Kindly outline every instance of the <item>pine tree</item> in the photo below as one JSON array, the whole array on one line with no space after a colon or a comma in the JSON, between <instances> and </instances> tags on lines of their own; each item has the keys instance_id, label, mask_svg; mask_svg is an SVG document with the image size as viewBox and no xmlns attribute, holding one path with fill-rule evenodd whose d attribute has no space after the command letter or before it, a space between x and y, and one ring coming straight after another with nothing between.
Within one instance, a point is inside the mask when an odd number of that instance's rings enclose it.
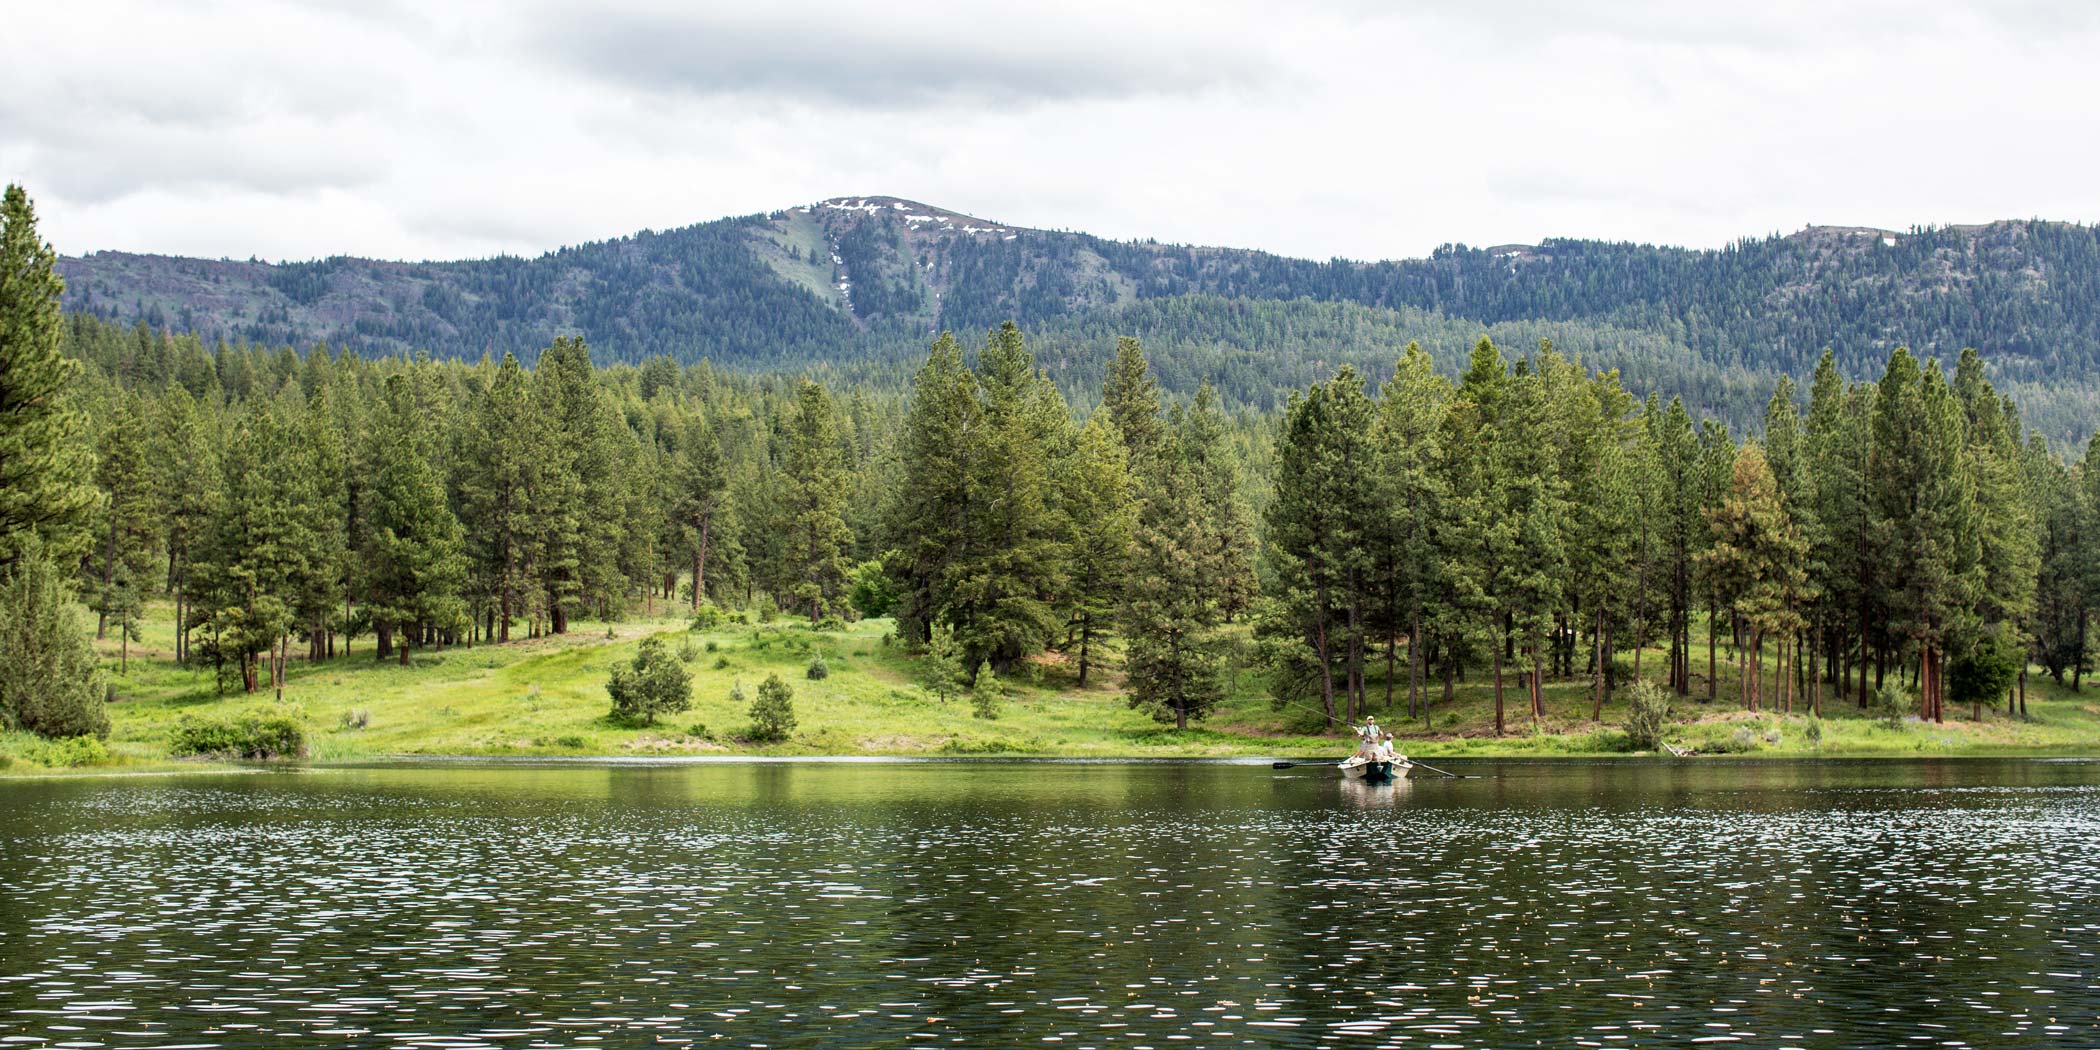
<instances>
[{"instance_id":1,"label":"pine tree","mask_svg":"<svg viewBox=\"0 0 2100 1050\"><path fill-rule=\"evenodd\" d=\"M1209 520L1206 527L1209 539L1205 555L1210 559L1216 605L1223 620L1231 622L1250 607L1259 590L1255 559L1257 548L1252 513L1241 494L1240 464L1231 446L1226 423L1209 382L1204 382L1185 411L1176 412L1172 428L1172 443L1191 484L1195 485Z\"/></svg>"},{"instance_id":2,"label":"pine tree","mask_svg":"<svg viewBox=\"0 0 2100 1050\"><path fill-rule=\"evenodd\" d=\"M998 717L1001 696L997 676L988 661L980 661L971 682L970 690L973 717L990 720Z\"/></svg>"},{"instance_id":3,"label":"pine tree","mask_svg":"<svg viewBox=\"0 0 2100 1050\"><path fill-rule=\"evenodd\" d=\"M537 624L541 590L537 581L544 531L538 526L539 502L546 493L545 473L550 455L543 417L534 410L532 394L522 367L507 353L486 388L473 400L461 460L460 490L465 539L478 592L488 597L491 634L496 641L509 642L513 619L524 614Z\"/></svg>"},{"instance_id":4,"label":"pine tree","mask_svg":"<svg viewBox=\"0 0 2100 1050\"><path fill-rule=\"evenodd\" d=\"M79 439L85 428L84 418L68 397L79 367L61 354L63 282L54 271L55 251L38 236L33 208L22 186L9 184L0 200L0 569L16 562L34 541L54 564L74 564L89 539L87 528L98 498L92 482L93 458L89 445Z\"/></svg>"},{"instance_id":5,"label":"pine tree","mask_svg":"<svg viewBox=\"0 0 2100 1050\"><path fill-rule=\"evenodd\" d=\"M1150 711L1157 720L1185 729L1191 720L1201 720L1222 698L1224 690L1215 633L1218 616L1207 575L1209 561L1201 554L1210 541L1206 514L1177 459L1162 470L1160 485L1146 500L1137 534L1137 550L1122 616L1127 636L1126 673L1131 707Z\"/></svg>"},{"instance_id":6,"label":"pine tree","mask_svg":"<svg viewBox=\"0 0 2100 1050\"><path fill-rule=\"evenodd\" d=\"M167 589L174 597L176 622L175 658L179 664L189 662L191 560L215 513L214 501L220 488L217 434L186 389L176 385L160 400L154 436L159 454L154 457L155 487L163 495L162 519L166 532L161 543L168 556Z\"/></svg>"},{"instance_id":7,"label":"pine tree","mask_svg":"<svg viewBox=\"0 0 2100 1050\"><path fill-rule=\"evenodd\" d=\"M1277 441L1275 493L1267 511L1271 568L1270 618L1260 632L1273 640L1289 639L1278 673L1279 700L1297 691L1299 683L1316 679L1324 714L1337 721L1356 721L1363 702L1362 679L1368 584L1375 567L1370 554L1375 467L1371 434L1376 411L1356 373L1345 365L1332 380L1291 396ZM1337 672L1343 708L1336 709Z\"/></svg>"},{"instance_id":8,"label":"pine tree","mask_svg":"<svg viewBox=\"0 0 2100 1050\"><path fill-rule=\"evenodd\" d=\"M1070 557L1067 595L1068 631L1078 655L1078 686L1084 687L1094 663L1094 650L1112 631L1132 555L1138 503L1125 448L1106 412L1096 412L1080 435L1079 444L1062 481Z\"/></svg>"},{"instance_id":9,"label":"pine tree","mask_svg":"<svg viewBox=\"0 0 2100 1050\"><path fill-rule=\"evenodd\" d=\"M267 684L282 688L284 643L297 623L297 603L319 570L313 509L318 497L314 482L317 469L281 405L250 411L230 433L214 517L194 565L198 624L204 629L203 653L222 674L236 673L244 690L252 693ZM271 654L267 665L258 665L258 656Z\"/></svg>"},{"instance_id":10,"label":"pine tree","mask_svg":"<svg viewBox=\"0 0 2100 1050\"><path fill-rule=\"evenodd\" d=\"M1161 404L1158 389L1139 341L1132 336L1119 337L1115 358L1104 384L1101 405L1121 436L1134 473L1143 474L1152 468L1152 459L1159 451L1164 435L1160 414Z\"/></svg>"},{"instance_id":11,"label":"pine tree","mask_svg":"<svg viewBox=\"0 0 2100 1050\"><path fill-rule=\"evenodd\" d=\"M615 668L607 684L613 715L626 720L640 719L644 725L653 726L658 715L687 711L691 703L690 675L678 658L668 650L660 638L650 637L640 642L635 656L628 666Z\"/></svg>"},{"instance_id":12,"label":"pine tree","mask_svg":"<svg viewBox=\"0 0 2100 1050\"><path fill-rule=\"evenodd\" d=\"M947 624L937 624L933 628L919 667L919 684L943 703L954 696L964 685L967 674L963 661L962 648L956 639L954 629Z\"/></svg>"},{"instance_id":13,"label":"pine tree","mask_svg":"<svg viewBox=\"0 0 2100 1050\"><path fill-rule=\"evenodd\" d=\"M1800 623L1800 600L1805 581L1806 543L1787 511L1785 502L1758 441L1747 441L1735 454L1727 496L1708 512L1715 543L1701 558L1715 589L1750 632L1740 652L1740 693L1746 709L1757 712L1762 704L1762 646L1768 636L1786 637Z\"/></svg>"},{"instance_id":14,"label":"pine tree","mask_svg":"<svg viewBox=\"0 0 2100 1050\"><path fill-rule=\"evenodd\" d=\"M459 524L446 504L441 480L416 440L417 416L405 378L396 374L386 381L384 408L376 422L373 458L378 470L372 484L362 558L366 571L368 607L383 640L398 630L399 661L406 666L411 648L425 638L442 644L443 635L463 623L465 610L459 595L465 573Z\"/></svg>"},{"instance_id":15,"label":"pine tree","mask_svg":"<svg viewBox=\"0 0 2100 1050\"><path fill-rule=\"evenodd\" d=\"M975 394L975 383L952 336L945 333L931 347L926 362L916 374L911 401L898 442L899 482L892 495L885 525L888 545L901 552L891 566L898 579L900 598L896 613L900 635L909 641L926 642L937 623L955 624L949 600L952 574L972 556L970 463L983 428L983 412Z\"/></svg>"},{"instance_id":16,"label":"pine tree","mask_svg":"<svg viewBox=\"0 0 2100 1050\"><path fill-rule=\"evenodd\" d=\"M703 416L696 413L687 420L681 435L672 488L675 515L691 553L692 585L692 608L697 610L704 599L707 562L714 538L716 520L721 515L728 487L728 477L718 438Z\"/></svg>"},{"instance_id":17,"label":"pine tree","mask_svg":"<svg viewBox=\"0 0 2100 1050\"><path fill-rule=\"evenodd\" d=\"M1869 515L1863 483L1868 437L1864 392L1848 388L1836 369L1834 355L1826 349L1813 376L1804 445L1812 508L1804 517L1811 526L1803 531L1811 543L1808 563L1809 591L1815 603L1813 614L1832 679L1842 697L1853 665L1861 669L1861 702L1864 706L1864 660L1868 653L1869 613ZM1813 693L1819 714L1822 688L1816 685ZM1858 643L1857 658L1848 662L1854 641Z\"/></svg>"},{"instance_id":18,"label":"pine tree","mask_svg":"<svg viewBox=\"0 0 2100 1050\"><path fill-rule=\"evenodd\" d=\"M1017 328L1010 322L991 334L977 368L983 406L981 439L971 449L967 555L950 563L948 605L959 636L972 661L989 660L995 669L1007 670L1026 654L1042 650L1059 630L1058 599L1064 585L1066 550L1059 537L1064 533L1051 482L1069 442L1070 414L1052 383L1035 367Z\"/></svg>"},{"instance_id":19,"label":"pine tree","mask_svg":"<svg viewBox=\"0 0 2100 1050\"><path fill-rule=\"evenodd\" d=\"M1440 561L1435 535L1438 521L1446 512L1444 485L1436 467L1441 454L1438 444L1451 387L1417 343L1410 343L1400 357L1393 376L1381 391L1374 437L1376 480L1375 501L1382 509L1371 525L1375 588L1379 598L1375 621L1385 641L1385 705L1391 708L1395 693L1397 637L1408 639L1408 710L1411 716L1427 705L1423 694L1424 621L1440 589Z\"/></svg>"},{"instance_id":20,"label":"pine tree","mask_svg":"<svg viewBox=\"0 0 2100 1050\"><path fill-rule=\"evenodd\" d=\"M32 535L24 538L13 563L0 571L0 729L20 729L50 737L107 736L109 731L103 676L94 652L75 617L61 576Z\"/></svg>"},{"instance_id":21,"label":"pine tree","mask_svg":"<svg viewBox=\"0 0 2100 1050\"><path fill-rule=\"evenodd\" d=\"M836 409L824 387L805 379L798 386L794 410L787 422L787 445L781 468L784 500L779 530L784 540L780 576L812 621L822 618L838 599L851 566L846 556L853 539L843 516L847 493L845 463L838 438Z\"/></svg>"},{"instance_id":22,"label":"pine tree","mask_svg":"<svg viewBox=\"0 0 2100 1050\"><path fill-rule=\"evenodd\" d=\"M136 394L122 394L101 424L95 480L102 493L102 506L96 517L97 544L96 577L88 605L97 612L96 638L106 637L108 621L120 599L119 585L130 592L127 601L137 603L137 582L146 574L158 532L157 515L163 501L148 461L146 443L148 436L145 416Z\"/></svg>"}]
</instances>

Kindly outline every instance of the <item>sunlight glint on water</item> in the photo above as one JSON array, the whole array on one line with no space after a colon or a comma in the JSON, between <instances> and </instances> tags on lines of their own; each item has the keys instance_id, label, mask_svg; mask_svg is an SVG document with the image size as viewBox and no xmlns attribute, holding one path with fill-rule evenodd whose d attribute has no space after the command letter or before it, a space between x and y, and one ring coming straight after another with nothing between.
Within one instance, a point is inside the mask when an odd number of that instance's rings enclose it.
<instances>
[{"instance_id":1,"label":"sunlight glint on water","mask_svg":"<svg viewBox=\"0 0 2100 1050\"><path fill-rule=\"evenodd\" d=\"M2100 1038L2095 842L2100 842L2100 765L2036 762L1667 764L1473 763L1478 780L1343 785L1322 769L1187 765L422 766L154 779L0 783L0 1046L768 1046L1021 1045L1078 1047L1658 1045L2096 1045Z\"/></svg>"}]
</instances>

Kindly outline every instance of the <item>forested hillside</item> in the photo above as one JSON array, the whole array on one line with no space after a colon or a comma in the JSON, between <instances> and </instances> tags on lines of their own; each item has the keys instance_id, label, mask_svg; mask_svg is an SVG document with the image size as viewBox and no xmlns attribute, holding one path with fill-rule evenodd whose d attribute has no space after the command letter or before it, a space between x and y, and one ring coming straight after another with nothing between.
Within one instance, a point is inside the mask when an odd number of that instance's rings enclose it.
<instances>
[{"instance_id":1,"label":"forested hillside","mask_svg":"<svg viewBox=\"0 0 2100 1050\"><path fill-rule=\"evenodd\" d=\"M1139 339L1051 361L1010 321L970 344L944 334L929 340L907 385L681 365L665 355L604 368L584 340L559 335L526 366L513 354L468 361L224 344L60 313L60 288L25 195L10 187L0 234L0 397L0 583L12 589L0 615L0 726L71 738L106 731L99 671L68 623L67 592L78 593L124 663L148 602L174 606L173 660L237 692L282 694L291 664L339 661L362 636L373 655L408 662L411 651L570 634L573 622L680 604L701 624L795 613L819 632L888 616L920 679L896 704L942 703L963 696L988 720L1001 702L987 683L1055 657L1085 686L1096 667L1114 667L1128 703L1180 728L1203 719L1228 695L1227 667L1258 669L1276 701L1339 722L1381 709L1432 724L1464 675L1493 686L1494 733L1507 730L1511 689L1532 725L1543 724L1547 683L1583 683L1594 723L1618 687L1721 700L1723 649L1735 663L1733 698L1750 712L1840 703L1936 721L2002 704L2015 715L2031 667L2078 688L2099 591L2100 458L2070 459L2040 441L1973 349L1946 364L1897 347L1866 380L1848 380L1829 350L1802 383L1776 378L1751 436L1541 342L1507 350L1482 337L1454 364L1411 342L1371 379L1347 360L1292 391L1278 411L1225 410L1207 384L1185 397L1164 393ZM1240 306L1194 296L1126 302L1122 324L1218 325L1317 351L1351 330L1365 347L1437 319L1401 310L1370 328L1360 309L1304 302ZM1642 341L1631 336L1587 351L1639 364ZM1062 317L1068 348L1107 340Z\"/></svg>"},{"instance_id":2,"label":"forested hillside","mask_svg":"<svg viewBox=\"0 0 2100 1050\"><path fill-rule=\"evenodd\" d=\"M1083 381L1055 365L1101 351L1107 334L1141 334L1170 390L1186 394L1208 379L1227 402L1269 407L1338 360L1373 369L1409 339L1436 345L1446 366L1483 333L1508 346L1544 339L1738 425L1754 424L1773 378L1805 372L1828 348L1847 377L1871 376L1897 345L1951 361L1966 346L1981 349L1995 382L2020 396L2030 422L2055 442L2082 442L2100 408L2100 230L2039 220L1905 231L1818 227L1707 251L1577 240L1480 248L1449 246L1424 259L1368 263L1292 259L1255 251L1128 242L1014 227L891 197L848 198L562 249L540 257L409 264L344 258L275 265L103 252L62 262L69 309L230 342L329 346L372 354L410 350L458 360L512 352L528 363L558 335L587 338L600 361L638 363L655 355L743 370L822 368L899 381L938 331L979 332L1010 319L1039 334L1055 380L1075 392Z\"/></svg>"}]
</instances>

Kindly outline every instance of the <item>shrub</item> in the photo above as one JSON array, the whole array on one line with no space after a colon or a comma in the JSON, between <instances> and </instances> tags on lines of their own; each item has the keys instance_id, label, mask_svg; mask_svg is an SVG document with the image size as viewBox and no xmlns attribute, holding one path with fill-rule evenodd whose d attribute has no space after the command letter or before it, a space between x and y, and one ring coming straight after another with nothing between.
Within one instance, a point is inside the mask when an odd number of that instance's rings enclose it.
<instances>
[{"instance_id":1,"label":"shrub","mask_svg":"<svg viewBox=\"0 0 2100 1050\"><path fill-rule=\"evenodd\" d=\"M281 715L251 715L231 720L184 716L170 732L170 754L177 756L197 756L263 759L299 757L305 753L304 731L294 719Z\"/></svg>"},{"instance_id":2,"label":"shrub","mask_svg":"<svg viewBox=\"0 0 2100 1050\"><path fill-rule=\"evenodd\" d=\"M660 640L652 637L643 640L630 666L615 668L607 686L615 716L628 719L640 718L645 725L653 725L657 714L688 710L691 701L690 678L685 668L673 659Z\"/></svg>"},{"instance_id":3,"label":"shrub","mask_svg":"<svg viewBox=\"0 0 2100 1050\"><path fill-rule=\"evenodd\" d=\"M1908 691L1893 683L1889 683L1876 690L1870 701L1869 714L1886 726L1892 728L1899 727L1907 716L1915 707L1916 700Z\"/></svg>"},{"instance_id":4,"label":"shrub","mask_svg":"<svg viewBox=\"0 0 2100 1050\"><path fill-rule=\"evenodd\" d=\"M713 653L719 650L719 644L717 640L713 639L708 639L705 643L704 647L706 652Z\"/></svg>"},{"instance_id":5,"label":"shrub","mask_svg":"<svg viewBox=\"0 0 2100 1050\"><path fill-rule=\"evenodd\" d=\"M1819 748L1823 737L1823 730L1822 719L1815 717L1809 717L1806 721L1804 729L1804 736L1811 747Z\"/></svg>"},{"instance_id":6,"label":"shrub","mask_svg":"<svg viewBox=\"0 0 2100 1050\"><path fill-rule=\"evenodd\" d=\"M828 677L830 670L823 657L820 653L812 659L806 670L806 677L811 680L822 680Z\"/></svg>"},{"instance_id":7,"label":"shrub","mask_svg":"<svg viewBox=\"0 0 2100 1050\"><path fill-rule=\"evenodd\" d=\"M843 632L847 626L843 619L835 615L827 615L809 625L811 630L819 632Z\"/></svg>"},{"instance_id":8,"label":"shrub","mask_svg":"<svg viewBox=\"0 0 2100 1050\"><path fill-rule=\"evenodd\" d=\"M695 723L688 727L687 732L688 736L697 739L707 740L712 738L706 723Z\"/></svg>"},{"instance_id":9,"label":"shrub","mask_svg":"<svg viewBox=\"0 0 2100 1050\"><path fill-rule=\"evenodd\" d=\"M693 614L689 623L688 631L702 631L714 629L722 623L723 615L719 609L711 603L703 603Z\"/></svg>"},{"instance_id":10,"label":"shrub","mask_svg":"<svg viewBox=\"0 0 2100 1050\"><path fill-rule=\"evenodd\" d=\"M848 600L863 617L879 617L887 615L894 607L900 596L897 584L886 572L885 560L898 552L891 551L878 558L860 563L852 570Z\"/></svg>"},{"instance_id":11,"label":"shrub","mask_svg":"<svg viewBox=\"0 0 2100 1050\"><path fill-rule=\"evenodd\" d=\"M761 623L773 623L779 615L779 608L777 603L770 595L761 594L755 603L756 611L756 619Z\"/></svg>"},{"instance_id":12,"label":"shrub","mask_svg":"<svg viewBox=\"0 0 2100 1050\"><path fill-rule=\"evenodd\" d=\"M55 768L67 768L102 764L110 759L109 753L101 741L94 736L83 735L72 737L41 741L30 750L29 757L43 765Z\"/></svg>"},{"instance_id":13,"label":"shrub","mask_svg":"<svg viewBox=\"0 0 2100 1050\"><path fill-rule=\"evenodd\" d=\"M572 734L556 738L554 742L557 746L574 749L584 748L588 742L581 736Z\"/></svg>"},{"instance_id":14,"label":"shrub","mask_svg":"<svg viewBox=\"0 0 2100 1050\"><path fill-rule=\"evenodd\" d=\"M952 627L947 625L936 625L933 629L920 670L920 684L940 701L944 702L959 692L964 676L961 646L955 639Z\"/></svg>"},{"instance_id":15,"label":"shrub","mask_svg":"<svg viewBox=\"0 0 2100 1050\"><path fill-rule=\"evenodd\" d=\"M730 660L725 656L717 656L712 666L715 670L727 669L730 665Z\"/></svg>"},{"instance_id":16,"label":"shrub","mask_svg":"<svg viewBox=\"0 0 2100 1050\"><path fill-rule=\"evenodd\" d=\"M369 711L365 709L350 709L342 712L339 719L339 728L346 731L355 730L364 730L369 724Z\"/></svg>"},{"instance_id":17,"label":"shrub","mask_svg":"<svg viewBox=\"0 0 2100 1050\"><path fill-rule=\"evenodd\" d=\"M785 740L797 726L792 704L793 690L774 673L760 685L757 698L750 706L751 727L749 735L754 741L771 742Z\"/></svg>"},{"instance_id":18,"label":"shrub","mask_svg":"<svg viewBox=\"0 0 2100 1050\"><path fill-rule=\"evenodd\" d=\"M1629 708L1625 728L1635 749L1651 751L1660 749L1664 732L1668 728L1671 702L1669 692L1646 679L1634 682L1629 691Z\"/></svg>"},{"instance_id":19,"label":"shrub","mask_svg":"<svg viewBox=\"0 0 2100 1050\"><path fill-rule=\"evenodd\" d=\"M72 608L57 568L33 546L0 581L0 729L17 728L56 738L84 736L107 737L109 730L103 677L97 657Z\"/></svg>"},{"instance_id":20,"label":"shrub","mask_svg":"<svg viewBox=\"0 0 2100 1050\"><path fill-rule=\"evenodd\" d=\"M987 661L981 661L978 667L975 678L971 685L970 692L973 716L989 720L998 718L1000 695L997 678Z\"/></svg>"},{"instance_id":21,"label":"shrub","mask_svg":"<svg viewBox=\"0 0 2100 1050\"><path fill-rule=\"evenodd\" d=\"M680 663L690 663L697 657L699 650L687 636L680 639L677 655Z\"/></svg>"}]
</instances>

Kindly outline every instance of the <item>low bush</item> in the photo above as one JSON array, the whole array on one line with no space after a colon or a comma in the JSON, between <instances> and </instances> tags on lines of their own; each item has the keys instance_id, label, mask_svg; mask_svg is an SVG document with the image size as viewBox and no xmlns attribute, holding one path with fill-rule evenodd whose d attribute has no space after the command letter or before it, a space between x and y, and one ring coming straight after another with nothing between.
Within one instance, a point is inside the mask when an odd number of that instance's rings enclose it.
<instances>
[{"instance_id":1,"label":"low bush","mask_svg":"<svg viewBox=\"0 0 2100 1050\"><path fill-rule=\"evenodd\" d=\"M811 680L822 680L828 677L830 672L829 666L821 655L816 655L807 666L806 677Z\"/></svg>"},{"instance_id":2,"label":"low bush","mask_svg":"<svg viewBox=\"0 0 2100 1050\"><path fill-rule=\"evenodd\" d=\"M363 730L369 725L370 717L368 709L350 709L342 712L339 718L339 728L344 731Z\"/></svg>"},{"instance_id":3,"label":"low bush","mask_svg":"<svg viewBox=\"0 0 2100 1050\"><path fill-rule=\"evenodd\" d=\"M690 618L688 631L701 631L714 629L720 625L724 618L722 612L712 604L708 603L700 606Z\"/></svg>"},{"instance_id":4,"label":"low bush","mask_svg":"<svg viewBox=\"0 0 2100 1050\"><path fill-rule=\"evenodd\" d=\"M1869 707L1869 714L1886 726L1892 728L1900 727L1906 717L1915 707L1915 698L1906 690L1892 683L1883 686L1874 692Z\"/></svg>"},{"instance_id":5,"label":"low bush","mask_svg":"<svg viewBox=\"0 0 2100 1050\"><path fill-rule=\"evenodd\" d=\"M1636 750L1652 751L1661 749L1663 735L1669 725L1670 693L1651 681L1642 680L1634 683L1629 690L1629 709L1625 726L1628 737Z\"/></svg>"},{"instance_id":6,"label":"low bush","mask_svg":"<svg viewBox=\"0 0 2100 1050\"><path fill-rule=\"evenodd\" d=\"M303 730L294 719L281 715L248 715L233 719L218 719L185 715L170 732L170 753L177 757L188 756L255 759L292 758L304 755L306 748Z\"/></svg>"},{"instance_id":7,"label":"low bush","mask_svg":"<svg viewBox=\"0 0 2100 1050\"><path fill-rule=\"evenodd\" d=\"M792 705L793 690L776 675L771 675L759 686L757 699L752 702L750 709L751 726L748 735L752 740L760 742L776 742L788 739L797 725ZM741 694L740 683L735 693Z\"/></svg>"},{"instance_id":8,"label":"low bush","mask_svg":"<svg viewBox=\"0 0 2100 1050\"><path fill-rule=\"evenodd\" d=\"M820 632L841 632L847 629L847 625L843 619L835 615L828 615L810 624L810 630Z\"/></svg>"},{"instance_id":9,"label":"low bush","mask_svg":"<svg viewBox=\"0 0 2100 1050\"><path fill-rule=\"evenodd\" d=\"M28 757L45 766L55 768L69 768L101 764L109 761L110 755L100 739L89 735L70 737L42 741L33 748Z\"/></svg>"},{"instance_id":10,"label":"low bush","mask_svg":"<svg viewBox=\"0 0 2100 1050\"><path fill-rule=\"evenodd\" d=\"M1026 753L1037 749L1029 743L1002 737L968 740L952 738L944 742L938 749L940 753L954 755L970 755L1016 753Z\"/></svg>"}]
</instances>

